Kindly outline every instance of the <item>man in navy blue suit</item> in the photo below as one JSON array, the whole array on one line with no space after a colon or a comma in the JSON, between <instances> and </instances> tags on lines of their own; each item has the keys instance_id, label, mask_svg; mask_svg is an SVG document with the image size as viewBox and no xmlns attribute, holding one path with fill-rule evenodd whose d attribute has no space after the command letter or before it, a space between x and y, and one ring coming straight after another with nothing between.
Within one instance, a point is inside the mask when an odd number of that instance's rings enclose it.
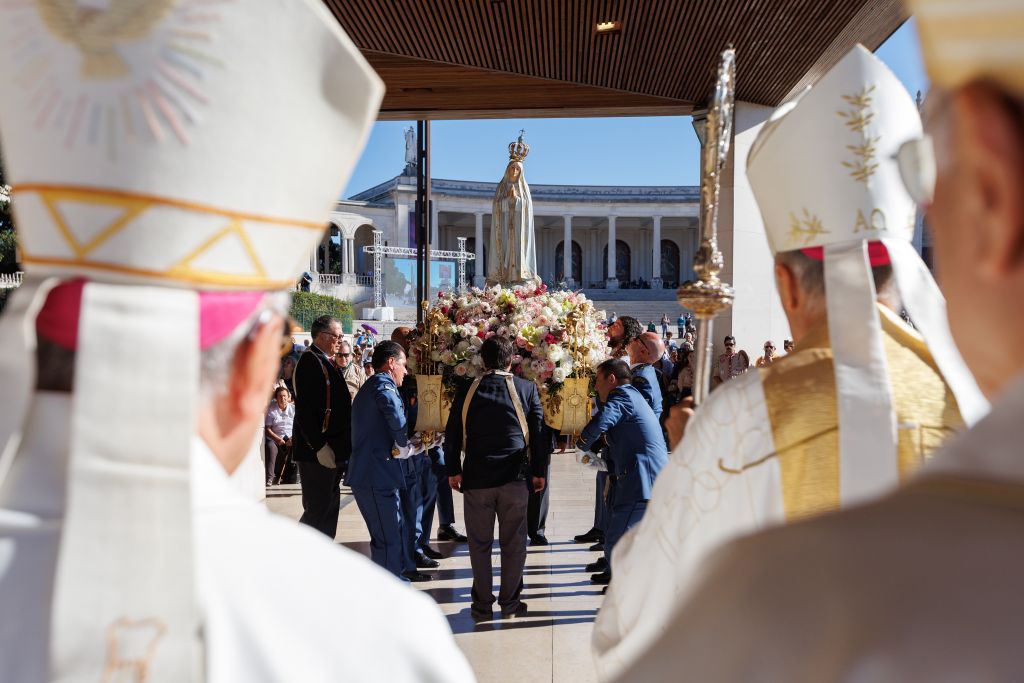
<instances>
[{"instance_id":1,"label":"man in navy blue suit","mask_svg":"<svg viewBox=\"0 0 1024 683\"><path fill-rule=\"evenodd\" d=\"M631 370L623 360L611 359L598 366L594 385L602 406L584 429L576 445L579 450L588 451L592 449L602 434L606 435L608 446L607 470L611 484L607 500L608 522L605 532L605 570L591 577L592 582L605 585L611 580L610 559L614 546L626 531L642 519L657 475L667 462L667 449L658 419L648 403L638 390L631 385Z\"/></svg>"},{"instance_id":2,"label":"man in navy blue suit","mask_svg":"<svg viewBox=\"0 0 1024 683\"><path fill-rule=\"evenodd\" d=\"M464 513L473 577L471 616L478 621L490 618L493 604L491 550L494 538L495 517L498 521L501 558L501 582L498 601L503 617L519 616L527 612L526 604L521 601L527 541L527 510L530 491L541 492L545 486L549 452L543 442L543 414L536 384L510 375L513 348L509 339L493 336L482 344L480 353L486 372L479 378L458 392L453 403L446 430L445 457L452 489L464 493ZM465 452L465 463L460 456Z\"/></svg>"},{"instance_id":3,"label":"man in navy blue suit","mask_svg":"<svg viewBox=\"0 0 1024 683\"><path fill-rule=\"evenodd\" d=\"M405 549L406 538L399 491L406 486L405 471L400 460L410 456L405 408L399 390L406 373L406 355L400 344L385 340L375 347L371 361L375 372L360 389L352 405L352 452L345 481L351 487L355 500L371 536L371 559L401 578L405 572L415 573L415 566L409 566Z\"/></svg>"},{"instance_id":4,"label":"man in navy blue suit","mask_svg":"<svg viewBox=\"0 0 1024 683\"><path fill-rule=\"evenodd\" d=\"M604 551L605 529L607 525L607 512L604 493L607 481L607 472L599 471L595 479L595 503L594 526L588 531L573 538L578 543L598 542L590 547L591 551ZM619 358L627 355L634 341L643 334L643 329L638 320L630 316L622 316L612 321L607 330L608 341L611 354L614 358Z\"/></svg>"}]
</instances>

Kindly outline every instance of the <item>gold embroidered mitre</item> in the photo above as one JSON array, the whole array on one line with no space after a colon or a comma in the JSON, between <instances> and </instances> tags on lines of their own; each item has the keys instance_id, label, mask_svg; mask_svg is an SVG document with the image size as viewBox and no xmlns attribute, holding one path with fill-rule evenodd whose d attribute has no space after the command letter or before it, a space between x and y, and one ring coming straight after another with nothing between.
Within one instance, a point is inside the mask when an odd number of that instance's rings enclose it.
<instances>
[{"instance_id":1,"label":"gold embroidered mitre","mask_svg":"<svg viewBox=\"0 0 1024 683\"><path fill-rule=\"evenodd\" d=\"M890 160L902 142L921 136L920 120L913 100L889 69L862 46L857 46L812 88L778 109L764 125L748 157L747 172L763 218L770 248L777 252L866 239L875 241L890 236L911 240L916 208L900 182L897 165Z\"/></svg>"}]
</instances>

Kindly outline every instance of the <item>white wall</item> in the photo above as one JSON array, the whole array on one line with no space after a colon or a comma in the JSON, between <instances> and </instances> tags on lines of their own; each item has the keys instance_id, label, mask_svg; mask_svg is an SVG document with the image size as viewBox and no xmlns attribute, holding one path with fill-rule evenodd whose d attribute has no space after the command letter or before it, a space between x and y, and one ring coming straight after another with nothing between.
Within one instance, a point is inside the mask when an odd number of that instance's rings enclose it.
<instances>
[{"instance_id":1,"label":"white wall","mask_svg":"<svg viewBox=\"0 0 1024 683\"><path fill-rule=\"evenodd\" d=\"M725 262L722 278L734 286L736 294L732 309L717 319L714 331L716 350L722 352L722 340L727 333L736 337L738 348L745 349L753 361L761 354L764 341L771 339L781 351L783 338L791 338L789 327L779 301L774 278L774 261L769 249L760 213L746 175L747 157L761 126L774 109L745 102L736 102L735 111L734 138L729 162L724 171L720 189L719 241Z\"/></svg>"}]
</instances>

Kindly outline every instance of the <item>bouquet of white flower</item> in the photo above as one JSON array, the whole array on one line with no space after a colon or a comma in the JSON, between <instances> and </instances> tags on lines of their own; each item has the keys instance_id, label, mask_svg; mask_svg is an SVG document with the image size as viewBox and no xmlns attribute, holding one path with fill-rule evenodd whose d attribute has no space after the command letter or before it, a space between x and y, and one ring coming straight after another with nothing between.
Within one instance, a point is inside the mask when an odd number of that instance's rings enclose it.
<instances>
[{"instance_id":1,"label":"bouquet of white flower","mask_svg":"<svg viewBox=\"0 0 1024 683\"><path fill-rule=\"evenodd\" d=\"M564 291L549 291L544 284L506 288L495 286L483 289L472 288L465 294L440 292L430 311L433 321L429 347L421 346L414 352L414 366L447 367L449 376L472 379L482 374L483 364L479 352L484 340L495 334L511 339L515 347L512 363L512 373L536 383L542 391L549 423L555 424L552 414L560 411L560 393L567 380L577 379L589 382L595 367L606 358L607 351L603 311L597 311L582 292ZM436 324L439 314L445 316L441 325ZM565 426L561 431L572 431L573 427Z\"/></svg>"}]
</instances>

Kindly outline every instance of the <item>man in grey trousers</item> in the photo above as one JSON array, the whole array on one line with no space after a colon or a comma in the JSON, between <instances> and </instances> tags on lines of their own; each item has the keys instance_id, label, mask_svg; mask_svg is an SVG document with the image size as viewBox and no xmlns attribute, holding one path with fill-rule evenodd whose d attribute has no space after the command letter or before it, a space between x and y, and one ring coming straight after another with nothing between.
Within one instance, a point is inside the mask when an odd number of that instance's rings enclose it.
<instances>
[{"instance_id":1,"label":"man in grey trousers","mask_svg":"<svg viewBox=\"0 0 1024 683\"><path fill-rule=\"evenodd\" d=\"M530 491L543 491L550 452L543 444L543 414L536 384L510 375L513 347L508 339L492 336L479 348L485 371L483 375L457 392L446 428L445 457L451 488L464 495L464 513L473 577L471 616L477 621L490 620L493 606L491 549L493 544L495 517L498 522L501 559L501 585L497 601L503 617L523 616L528 609L521 599L527 540L527 510Z\"/></svg>"}]
</instances>

